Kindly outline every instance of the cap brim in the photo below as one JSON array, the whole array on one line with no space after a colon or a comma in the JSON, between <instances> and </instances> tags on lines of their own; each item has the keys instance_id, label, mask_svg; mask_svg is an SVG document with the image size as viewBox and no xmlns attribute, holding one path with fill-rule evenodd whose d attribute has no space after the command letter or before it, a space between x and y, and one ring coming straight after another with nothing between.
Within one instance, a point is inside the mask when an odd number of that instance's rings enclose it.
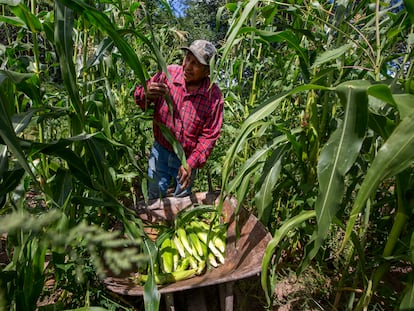
<instances>
[{"instance_id":1,"label":"cap brim","mask_svg":"<svg viewBox=\"0 0 414 311\"><path fill-rule=\"evenodd\" d=\"M181 50L185 50L191 52L197 59L201 64L209 66L208 65L210 64L207 64L205 60L201 57L189 47L180 47Z\"/></svg>"}]
</instances>

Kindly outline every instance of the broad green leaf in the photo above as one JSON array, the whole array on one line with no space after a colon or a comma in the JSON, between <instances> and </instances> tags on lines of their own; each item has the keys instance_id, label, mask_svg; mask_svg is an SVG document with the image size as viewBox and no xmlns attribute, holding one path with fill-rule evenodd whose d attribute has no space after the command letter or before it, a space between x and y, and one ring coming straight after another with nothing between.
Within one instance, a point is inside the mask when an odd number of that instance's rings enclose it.
<instances>
[{"instance_id":1,"label":"broad green leaf","mask_svg":"<svg viewBox=\"0 0 414 311\"><path fill-rule=\"evenodd\" d=\"M77 82L75 66L73 60L74 51L73 46L73 38L72 40L74 18L72 10L58 1L55 4L55 30L54 37L57 53L59 57L60 67L64 84L69 95L71 104L72 104L76 112L76 116L72 118L72 133L76 135L83 131L84 119L84 110L82 102L80 98ZM78 122L74 121L77 117Z\"/></svg>"},{"instance_id":2,"label":"broad green leaf","mask_svg":"<svg viewBox=\"0 0 414 311\"><path fill-rule=\"evenodd\" d=\"M18 84L24 81L25 80L29 79L34 75L30 73L22 73L6 70L0 70L0 85L2 84L4 80L8 78L12 83L17 84Z\"/></svg>"},{"instance_id":3,"label":"broad green leaf","mask_svg":"<svg viewBox=\"0 0 414 311\"><path fill-rule=\"evenodd\" d=\"M52 154L54 150L63 149L72 144L78 142L86 141L94 137L99 135L99 133L92 134L82 134L74 136L67 138L63 138L56 141L52 141L47 143L27 142L21 145L31 151L28 153L32 156L36 155L36 153L43 152L48 154Z\"/></svg>"},{"instance_id":4,"label":"broad green leaf","mask_svg":"<svg viewBox=\"0 0 414 311\"><path fill-rule=\"evenodd\" d=\"M179 141L177 139L165 125L160 123L157 123L157 125L161 130L162 133L167 140L171 145L172 146L175 153L183 166L186 167L187 163L185 153L183 148Z\"/></svg>"},{"instance_id":5,"label":"broad green leaf","mask_svg":"<svg viewBox=\"0 0 414 311\"><path fill-rule=\"evenodd\" d=\"M59 168L56 173L54 178L54 182L50 186L52 189L52 195L54 200L58 205L63 207L67 201L71 194L73 189L72 175L67 169Z\"/></svg>"},{"instance_id":6,"label":"broad green leaf","mask_svg":"<svg viewBox=\"0 0 414 311\"><path fill-rule=\"evenodd\" d=\"M253 31L262 38L268 42L285 42L289 47L295 51L298 55L305 63L307 65L308 61L307 50L301 47L299 40L293 32L289 30L286 30L278 32L273 32L264 30L260 30L253 28L250 30Z\"/></svg>"},{"instance_id":7,"label":"broad green leaf","mask_svg":"<svg viewBox=\"0 0 414 311\"><path fill-rule=\"evenodd\" d=\"M136 36L144 43L149 47L153 54L157 56L158 65L162 71L166 74L167 78L170 79L170 75L167 69L167 64L164 57L161 52L157 44L156 43L155 37L150 40L145 36L145 34L139 31L135 31L130 29L125 29L118 32L122 35L124 35L130 33L134 34ZM146 84L145 83L141 84L146 88Z\"/></svg>"},{"instance_id":8,"label":"broad green leaf","mask_svg":"<svg viewBox=\"0 0 414 311\"><path fill-rule=\"evenodd\" d=\"M237 188L236 196L237 200L237 205L234 213L237 215L239 213L240 209L243 205L244 201L248 195L249 194L249 190L251 187L251 179L253 175L256 172L253 170L248 170L243 176L243 178ZM226 191L227 193L227 188Z\"/></svg>"},{"instance_id":9,"label":"broad green leaf","mask_svg":"<svg viewBox=\"0 0 414 311\"><path fill-rule=\"evenodd\" d=\"M236 23L232 24L227 35L227 41L224 47L223 53L222 56L222 60L226 59L226 58L232 47L233 47L240 30L245 22L256 6L259 1L260 0L251 0L253 1L248 1L248 2L243 11L240 17Z\"/></svg>"},{"instance_id":10,"label":"broad green leaf","mask_svg":"<svg viewBox=\"0 0 414 311\"><path fill-rule=\"evenodd\" d=\"M112 48L114 44L113 43L109 38L104 38L98 46L92 56L88 59L87 64L88 67L97 66L102 59Z\"/></svg>"},{"instance_id":11,"label":"broad green leaf","mask_svg":"<svg viewBox=\"0 0 414 311\"><path fill-rule=\"evenodd\" d=\"M226 191L230 193L234 192L235 190L245 178L246 175L257 169L258 162L264 162L264 158L269 151L269 147L265 147L255 152L253 156L246 160L240 169L238 173L226 187Z\"/></svg>"},{"instance_id":12,"label":"broad green leaf","mask_svg":"<svg viewBox=\"0 0 414 311\"><path fill-rule=\"evenodd\" d=\"M378 186L381 181L386 178L397 174L409 167L414 163L414 114L413 114L403 119L379 150L370 167L367 172L366 176L357 194L346 229L345 236L342 245L342 250L349 239L358 216L365 204L365 203Z\"/></svg>"},{"instance_id":13,"label":"broad green leaf","mask_svg":"<svg viewBox=\"0 0 414 311\"><path fill-rule=\"evenodd\" d=\"M414 2L411 0L403 0L405 7L412 25L414 24Z\"/></svg>"},{"instance_id":14,"label":"broad green leaf","mask_svg":"<svg viewBox=\"0 0 414 311\"><path fill-rule=\"evenodd\" d=\"M337 92L344 109L344 116L342 122L332 135L321 151L318 168L319 194L315 206L317 217L318 232L314 250L308 255L312 257L316 254L327 234L333 219L341 203L344 192L344 179L345 175L352 166L358 155L364 139L368 118L368 102L367 89L370 83L363 81L353 81L341 84L337 88Z\"/></svg>"},{"instance_id":15,"label":"broad green leaf","mask_svg":"<svg viewBox=\"0 0 414 311\"><path fill-rule=\"evenodd\" d=\"M148 279L144 286L144 303L146 311L158 311L160 304L160 299L161 297L156 284L154 274L154 264L157 257L157 251L154 243L148 239L144 239L144 247L145 245L144 252L145 254L149 255L150 259L150 268L148 272Z\"/></svg>"},{"instance_id":16,"label":"broad green leaf","mask_svg":"<svg viewBox=\"0 0 414 311\"><path fill-rule=\"evenodd\" d=\"M265 294L267 302L270 304L271 298L274 293L269 293L268 282L268 269L272 261L273 255L275 251L279 244L286 235L292 230L296 228L301 226L303 222L307 220L316 216L315 210L303 211L299 214L285 221L279 229L277 229L272 238L269 242L266 248L262 262L261 284Z\"/></svg>"},{"instance_id":17,"label":"broad green leaf","mask_svg":"<svg viewBox=\"0 0 414 311\"><path fill-rule=\"evenodd\" d=\"M13 191L20 183L24 175L24 169L16 169L12 171L1 171L0 169L0 197L7 194L8 193ZM3 146L0 146L0 150L1 148Z\"/></svg>"},{"instance_id":18,"label":"broad green leaf","mask_svg":"<svg viewBox=\"0 0 414 311\"><path fill-rule=\"evenodd\" d=\"M317 56L317 57L311 68L316 68L324 64L329 62L334 61L342 56L350 49L351 45L350 44L346 44L336 49L326 51L323 53Z\"/></svg>"},{"instance_id":19,"label":"broad green leaf","mask_svg":"<svg viewBox=\"0 0 414 311\"><path fill-rule=\"evenodd\" d=\"M29 8L24 4L20 3L19 5L15 6L10 6L10 10L18 17L23 21L29 30L35 34L42 31L42 25L40 21L36 16L31 13Z\"/></svg>"},{"instance_id":20,"label":"broad green leaf","mask_svg":"<svg viewBox=\"0 0 414 311\"><path fill-rule=\"evenodd\" d=\"M12 120L13 126L17 135L21 133L29 124L31 121L34 114L34 111L27 111L29 112L18 115L13 116Z\"/></svg>"},{"instance_id":21,"label":"broad green leaf","mask_svg":"<svg viewBox=\"0 0 414 311\"><path fill-rule=\"evenodd\" d=\"M255 203L258 213L258 218L263 224L267 225L269 221L269 217L271 213L272 204L273 200L273 189L279 178L281 169L282 157L284 156L284 152L285 148L283 146L276 149L271 156L266 162L263 168L263 175L262 181L258 183L259 189L255 196Z\"/></svg>"},{"instance_id":22,"label":"broad green leaf","mask_svg":"<svg viewBox=\"0 0 414 311\"><path fill-rule=\"evenodd\" d=\"M9 117L9 113L6 107L10 107L13 105L9 100L14 101L14 98L6 98L11 93L4 91L4 79L0 81L0 137L7 146L9 151L12 152L17 159L19 163L32 178L35 182L36 179L28 164L26 157L20 145L19 140L17 137L11 121Z\"/></svg>"},{"instance_id":23,"label":"broad green leaf","mask_svg":"<svg viewBox=\"0 0 414 311\"><path fill-rule=\"evenodd\" d=\"M414 95L412 94L395 94L394 97L397 106L400 114L400 119L403 119L414 113Z\"/></svg>"},{"instance_id":24,"label":"broad green leaf","mask_svg":"<svg viewBox=\"0 0 414 311\"><path fill-rule=\"evenodd\" d=\"M24 21L23 21L19 18L12 16L0 16L0 22L1 22L17 27L23 27L25 25Z\"/></svg>"},{"instance_id":25,"label":"broad green leaf","mask_svg":"<svg viewBox=\"0 0 414 311\"><path fill-rule=\"evenodd\" d=\"M401 311L409 311L414 309L414 285L412 280L411 283L412 284L407 285L405 289L405 293L401 302L399 309Z\"/></svg>"},{"instance_id":26,"label":"broad green leaf","mask_svg":"<svg viewBox=\"0 0 414 311\"><path fill-rule=\"evenodd\" d=\"M222 185L228 185L228 179L234 160L237 158L236 155L247 141L250 134L256 129L263 124L263 121L276 110L279 106L288 96L305 91L312 90L330 90L330 88L317 85L307 84L298 87L286 93L280 94L267 100L250 114L248 118L243 123L239 132L239 133L234 142L226 154L225 161L223 164L222 177Z\"/></svg>"},{"instance_id":27,"label":"broad green leaf","mask_svg":"<svg viewBox=\"0 0 414 311\"><path fill-rule=\"evenodd\" d=\"M379 85L373 85L369 87L367 91L368 95L374 96L376 98L381 100L394 106L396 106L396 102L390 89L387 85L381 84L377 84Z\"/></svg>"},{"instance_id":28,"label":"broad green leaf","mask_svg":"<svg viewBox=\"0 0 414 311\"><path fill-rule=\"evenodd\" d=\"M369 115L369 119L368 124L371 129L385 139L387 139L391 134L395 127L395 122L386 117L378 115L372 114L372 113Z\"/></svg>"},{"instance_id":29,"label":"broad green leaf","mask_svg":"<svg viewBox=\"0 0 414 311\"><path fill-rule=\"evenodd\" d=\"M90 138L87 142L86 147L88 151L88 158L91 162L92 169L97 176L97 180L94 182L100 184L102 188L113 195L117 193L114 182L116 177L111 174L109 165L107 163L107 158L106 154L107 150L111 150L110 145L107 140L100 140L95 136Z\"/></svg>"},{"instance_id":30,"label":"broad green leaf","mask_svg":"<svg viewBox=\"0 0 414 311\"><path fill-rule=\"evenodd\" d=\"M95 8L82 1L78 0L57 0L57 3L64 5L79 13L84 15L87 20L109 36L117 47L122 55L125 61L134 71L137 75L140 81L143 83L145 82L145 75L143 71L142 66L136 54L132 48L129 44L120 34L113 24L105 14L99 11Z\"/></svg>"},{"instance_id":31,"label":"broad green leaf","mask_svg":"<svg viewBox=\"0 0 414 311\"><path fill-rule=\"evenodd\" d=\"M69 148L61 148L57 149L51 149L53 150L47 149L43 150L43 153L49 153L55 155L66 161L69 167L71 172L82 184L87 186L91 188L91 189L95 189L95 185L93 184L89 170L84 163L81 157L80 157L74 152Z\"/></svg>"}]
</instances>

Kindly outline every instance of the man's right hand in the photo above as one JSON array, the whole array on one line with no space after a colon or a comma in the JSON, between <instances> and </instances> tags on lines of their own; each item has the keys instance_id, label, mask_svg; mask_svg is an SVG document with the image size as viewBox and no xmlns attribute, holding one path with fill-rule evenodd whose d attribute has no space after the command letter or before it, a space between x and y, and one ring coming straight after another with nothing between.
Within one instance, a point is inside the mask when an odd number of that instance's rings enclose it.
<instances>
[{"instance_id":1,"label":"man's right hand","mask_svg":"<svg viewBox=\"0 0 414 311\"><path fill-rule=\"evenodd\" d=\"M165 95L168 91L168 87L165 83L155 82L149 82L147 86L147 90L146 97L151 100L161 97L165 96Z\"/></svg>"}]
</instances>

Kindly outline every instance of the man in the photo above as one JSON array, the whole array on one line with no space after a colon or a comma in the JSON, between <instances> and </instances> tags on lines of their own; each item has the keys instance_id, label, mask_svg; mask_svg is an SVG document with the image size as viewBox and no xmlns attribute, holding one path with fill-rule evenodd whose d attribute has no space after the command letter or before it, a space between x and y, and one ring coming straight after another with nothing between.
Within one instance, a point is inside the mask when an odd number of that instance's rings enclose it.
<instances>
[{"instance_id":1,"label":"man","mask_svg":"<svg viewBox=\"0 0 414 311\"><path fill-rule=\"evenodd\" d=\"M216 142L220 135L223 115L223 100L221 91L216 84L211 84L209 76L210 71L209 64L215 53L215 48L212 43L204 40L196 40L188 47L180 48L186 52L182 65L171 65L167 67L172 80L167 79L165 73L160 72L153 76L147 83L147 93L142 85L137 86L134 95L136 102L143 110L154 104L153 130L155 141L150 153L148 172L150 179L148 183L148 194L150 199L165 197L171 181L174 181L175 187L174 195L178 197L190 195L197 168L201 168L205 164L213 149ZM164 136L158 124L166 126L180 143L184 150L187 161L186 165L182 165L180 160L174 152L171 145ZM172 104L172 109L168 106Z\"/></svg>"}]
</instances>

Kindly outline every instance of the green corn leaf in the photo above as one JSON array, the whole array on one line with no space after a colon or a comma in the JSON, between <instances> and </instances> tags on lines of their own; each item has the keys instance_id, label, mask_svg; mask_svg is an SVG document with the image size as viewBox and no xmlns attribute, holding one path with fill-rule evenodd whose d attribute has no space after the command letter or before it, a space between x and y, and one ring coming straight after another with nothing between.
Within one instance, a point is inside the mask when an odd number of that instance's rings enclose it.
<instances>
[{"instance_id":1,"label":"green corn leaf","mask_svg":"<svg viewBox=\"0 0 414 311\"><path fill-rule=\"evenodd\" d=\"M187 163L185 153L183 148L179 141L176 138L167 127L163 124L157 122L157 127L158 125L162 133L167 140L171 145L172 146L175 153L184 167L186 167Z\"/></svg>"},{"instance_id":2,"label":"green corn leaf","mask_svg":"<svg viewBox=\"0 0 414 311\"><path fill-rule=\"evenodd\" d=\"M414 95L412 94L396 94L392 96L394 97L394 98L400 114L400 118L403 119L414 113Z\"/></svg>"},{"instance_id":3,"label":"green corn leaf","mask_svg":"<svg viewBox=\"0 0 414 311\"><path fill-rule=\"evenodd\" d=\"M27 73L22 73L6 70L0 70L0 85L2 84L4 80L9 79L10 79L11 82L15 84L18 84L24 81L33 77L33 74Z\"/></svg>"},{"instance_id":4,"label":"green corn leaf","mask_svg":"<svg viewBox=\"0 0 414 311\"><path fill-rule=\"evenodd\" d=\"M50 153L61 158L66 161L69 167L72 174L83 184L93 189L97 189L96 188L91 179L91 176L88 169L80 157L74 152L69 148L60 148L58 149L50 150ZM47 154L48 149L43 152Z\"/></svg>"},{"instance_id":5,"label":"green corn leaf","mask_svg":"<svg viewBox=\"0 0 414 311\"><path fill-rule=\"evenodd\" d=\"M20 18L12 16L0 16L0 22L11 25L17 27L22 27L26 24Z\"/></svg>"},{"instance_id":6,"label":"green corn leaf","mask_svg":"<svg viewBox=\"0 0 414 311\"><path fill-rule=\"evenodd\" d=\"M55 182L50 185L52 190L52 195L54 200L58 205L59 206L63 207L72 193L73 186L72 177L71 173L66 169L60 168L58 168L57 172L56 172L54 180Z\"/></svg>"},{"instance_id":7,"label":"green corn leaf","mask_svg":"<svg viewBox=\"0 0 414 311\"><path fill-rule=\"evenodd\" d=\"M284 154L285 146L282 146L274 150L271 156L266 162L263 168L263 173L261 180L258 184L260 188L257 192L255 196L255 203L257 208L258 214L258 218L262 223L266 225L268 223L271 212L272 205L273 199L273 190L275 185L279 178L281 169L282 158Z\"/></svg>"},{"instance_id":8,"label":"green corn leaf","mask_svg":"<svg viewBox=\"0 0 414 311\"><path fill-rule=\"evenodd\" d=\"M412 280L411 283L412 284L408 284L405 289L405 293L401 302L399 309L401 311L409 311L414 309L414 285Z\"/></svg>"},{"instance_id":9,"label":"green corn leaf","mask_svg":"<svg viewBox=\"0 0 414 311\"><path fill-rule=\"evenodd\" d=\"M24 131L23 130L27 128L27 127L31 121L34 114L34 111L32 110L25 113L21 113L23 114L13 116L12 120L13 126L17 135Z\"/></svg>"},{"instance_id":10,"label":"green corn leaf","mask_svg":"<svg viewBox=\"0 0 414 311\"><path fill-rule=\"evenodd\" d=\"M156 260L157 256L157 252L156 248L155 243L148 239L144 239L144 253L149 255L150 259L150 268L148 272L148 279L145 283L144 288L144 303L146 311L158 311L159 309L161 296L157 288L157 285L155 281L155 274L154 267Z\"/></svg>"},{"instance_id":11,"label":"green corn leaf","mask_svg":"<svg viewBox=\"0 0 414 311\"><path fill-rule=\"evenodd\" d=\"M238 173L226 187L226 191L228 191L228 193L233 193L238 187L246 178L247 175L249 175L257 170L260 163L261 162L263 163L265 158L264 158L269 150L269 148L263 148L255 152L253 156L246 160L245 162L240 169Z\"/></svg>"},{"instance_id":12,"label":"green corn leaf","mask_svg":"<svg viewBox=\"0 0 414 311\"><path fill-rule=\"evenodd\" d=\"M259 1L260 0L253 0L248 2L243 11L240 17L236 23L232 24L227 35L227 42L225 46L223 51L222 60L226 59L227 56L231 49L237 41L236 39L245 22L256 6Z\"/></svg>"},{"instance_id":13,"label":"green corn leaf","mask_svg":"<svg viewBox=\"0 0 414 311\"><path fill-rule=\"evenodd\" d=\"M372 114L370 114L368 123L369 127L385 139L387 139L391 134L395 127L395 122L386 117L378 115Z\"/></svg>"},{"instance_id":14,"label":"green corn leaf","mask_svg":"<svg viewBox=\"0 0 414 311\"><path fill-rule=\"evenodd\" d=\"M414 25L414 2L411 0L405 0L403 1L407 12L408 12L408 15L412 25L413 23Z\"/></svg>"},{"instance_id":15,"label":"green corn leaf","mask_svg":"<svg viewBox=\"0 0 414 311\"><path fill-rule=\"evenodd\" d=\"M4 90L5 87L10 87L10 84L4 81L8 81L8 79L1 79L2 76L0 72L0 137L17 159L19 163L32 178L35 182L36 179L28 164L26 157L20 145L20 142L13 127L12 123L9 116L9 112L13 104L10 102L11 98L9 98L10 93ZM2 176L4 172L0 171L0 176Z\"/></svg>"},{"instance_id":16,"label":"green corn leaf","mask_svg":"<svg viewBox=\"0 0 414 311\"><path fill-rule=\"evenodd\" d=\"M314 209L309 211L303 211L299 214L289 219L278 229L276 231L272 238L269 242L266 248L262 262L262 266L261 283L262 287L265 292L267 302L270 304L273 293L269 292L268 283L268 269L272 261L273 255L275 251L279 244L286 235L292 230L300 226L304 222L309 219L316 216Z\"/></svg>"},{"instance_id":17,"label":"green corn leaf","mask_svg":"<svg viewBox=\"0 0 414 311\"><path fill-rule=\"evenodd\" d=\"M2 171L0 168L0 181L1 179L0 186L0 197L1 197L14 190L20 183L24 175L24 169L16 169L12 171ZM2 149L1 147L0 145L0 149Z\"/></svg>"},{"instance_id":18,"label":"green corn leaf","mask_svg":"<svg viewBox=\"0 0 414 311\"><path fill-rule=\"evenodd\" d=\"M359 190L352 209L346 229L345 236L342 243L342 250L349 239L358 216L364 206L366 201L384 178L396 175L412 165L414 161L414 153L412 152L414 149L414 114L411 115L403 119L379 150L376 156L367 172L366 176Z\"/></svg>"},{"instance_id":19,"label":"green corn leaf","mask_svg":"<svg viewBox=\"0 0 414 311\"><path fill-rule=\"evenodd\" d=\"M330 90L330 88L317 85L308 84L306 85L300 86L286 93L280 94L266 101L251 113L247 119L243 123L240 129L239 134L226 154L225 161L223 165L222 176L222 185L227 185L230 172L234 161L237 157L237 154L246 143L250 134L259 127L263 125L265 119L272 114L287 97L300 92L311 90Z\"/></svg>"},{"instance_id":20,"label":"green corn leaf","mask_svg":"<svg viewBox=\"0 0 414 311\"><path fill-rule=\"evenodd\" d=\"M105 14L99 11L93 7L82 1L78 0L57 0L57 2L85 16L87 20L109 36L113 41L115 45L119 50L123 57L126 63L133 69L135 73L138 77L142 84L145 82L145 75L140 62L137 56L132 48L128 43L121 35L119 31L115 28L113 24Z\"/></svg>"},{"instance_id":21,"label":"green corn leaf","mask_svg":"<svg viewBox=\"0 0 414 311\"><path fill-rule=\"evenodd\" d=\"M342 123L332 135L322 150L318 164L318 176L320 193L317 199L315 206L318 227L317 232L317 237L313 251L308 254L311 258L316 254L327 234L333 219L342 200L344 189L344 176L352 166L359 153L366 132L368 111L368 102L367 89L370 83L362 81L353 81L341 84L337 87L337 91L344 108L344 115Z\"/></svg>"},{"instance_id":22,"label":"green corn leaf","mask_svg":"<svg viewBox=\"0 0 414 311\"><path fill-rule=\"evenodd\" d=\"M278 32L273 32L264 30L260 30L253 28L250 30L253 31L264 40L271 43L278 42L284 42L297 53L301 60L303 60L307 67L308 59L307 50L301 47L300 42L295 33L289 30L286 30Z\"/></svg>"},{"instance_id":23,"label":"green corn leaf","mask_svg":"<svg viewBox=\"0 0 414 311\"><path fill-rule=\"evenodd\" d=\"M72 38L74 18L72 10L58 1L55 4L55 26L54 37L57 53L59 56L60 67L64 84L69 95L71 102L76 113L77 122L73 119L72 131L75 135L82 132L84 123L84 110L82 102L80 98L77 83L75 66L73 60L73 42Z\"/></svg>"},{"instance_id":24,"label":"green corn leaf","mask_svg":"<svg viewBox=\"0 0 414 311\"><path fill-rule=\"evenodd\" d=\"M390 89L389 86L383 84L379 84L377 85L373 85L367 89L367 94L372 96L385 102L394 105L392 106L396 106L396 102Z\"/></svg>"},{"instance_id":25,"label":"green corn leaf","mask_svg":"<svg viewBox=\"0 0 414 311\"><path fill-rule=\"evenodd\" d=\"M21 3L17 4L19 5L14 6L10 6L10 10L18 17L22 20L29 30L34 33L38 33L42 31L42 24L38 18L30 12L30 10L25 4Z\"/></svg>"},{"instance_id":26,"label":"green corn leaf","mask_svg":"<svg viewBox=\"0 0 414 311\"><path fill-rule=\"evenodd\" d=\"M350 44L346 44L338 48L332 50L326 51L318 56L313 64L311 68L316 68L324 64L329 62L334 61L343 55L350 49L351 45Z\"/></svg>"}]
</instances>

